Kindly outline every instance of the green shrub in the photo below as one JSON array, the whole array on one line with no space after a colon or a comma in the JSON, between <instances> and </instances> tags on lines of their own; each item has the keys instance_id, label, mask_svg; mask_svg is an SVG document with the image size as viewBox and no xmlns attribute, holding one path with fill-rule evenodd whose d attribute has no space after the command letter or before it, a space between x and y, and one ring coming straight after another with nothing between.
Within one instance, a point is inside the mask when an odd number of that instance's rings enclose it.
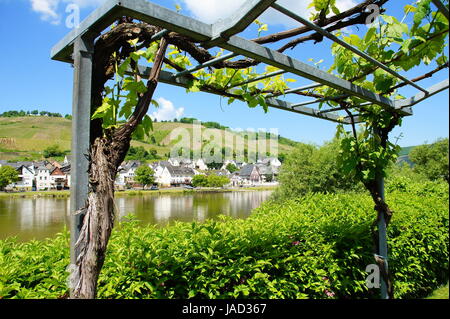
<instances>
[{"instance_id":1,"label":"green shrub","mask_svg":"<svg viewBox=\"0 0 450 319\"><path fill-rule=\"evenodd\" d=\"M374 220L373 202L369 196L358 194L317 195L280 202L266 202L246 220L223 217L222 221L180 223L164 228L153 226L140 227L139 222L132 218L116 227L109 246L105 264L99 279L98 298L364 298L378 298L378 290L365 288L366 266L373 263L372 244L369 229ZM448 281L448 196L437 196L432 193L422 197L400 191L387 193L387 199L395 212L388 231L390 255L389 265L393 272L397 298L420 298ZM50 241L19 244L12 240L0 241L0 298L55 298L66 293L65 270L68 263L68 237L65 233Z\"/></svg>"},{"instance_id":2,"label":"green shrub","mask_svg":"<svg viewBox=\"0 0 450 319\"><path fill-rule=\"evenodd\" d=\"M280 186L274 194L273 198L278 199L286 199L299 197L311 192L320 193L333 193L337 192L361 190L363 186L354 177L350 177L341 172L338 165L339 145L339 140L336 139L326 143L320 147L308 144L298 144L297 147L288 154L281 168L278 178Z\"/></svg>"}]
</instances>

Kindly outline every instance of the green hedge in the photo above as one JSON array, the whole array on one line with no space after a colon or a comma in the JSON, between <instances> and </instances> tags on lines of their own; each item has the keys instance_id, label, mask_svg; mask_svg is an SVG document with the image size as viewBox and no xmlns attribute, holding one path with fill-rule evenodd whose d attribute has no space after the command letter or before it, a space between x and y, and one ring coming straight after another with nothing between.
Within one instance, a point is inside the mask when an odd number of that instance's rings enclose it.
<instances>
[{"instance_id":1,"label":"green hedge","mask_svg":"<svg viewBox=\"0 0 450 319\"><path fill-rule=\"evenodd\" d=\"M282 203L266 202L246 220L237 220L225 217L220 221L209 221L202 223L178 223L173 226L161 228L151 226L139 227L136 219L123 223L115 229L99 283L99 298L358 298L378 298L378 291L366 289L365 282L367 265L373 263L372 246L369 228L374 219L373 204L368 196L359 194L308 195L300 200L290 200ZM390 266L393 271L397 298L416 298L425 296L448 280L448 188L444 196L429 191L425 197L398 191L388 193L388 200L395 212L389 231ZM13 240L0 241L0 298L56 298L66 293L66 267L68 263L68 233L44 242L17 243Z\"/></svg>"}]
</instances>

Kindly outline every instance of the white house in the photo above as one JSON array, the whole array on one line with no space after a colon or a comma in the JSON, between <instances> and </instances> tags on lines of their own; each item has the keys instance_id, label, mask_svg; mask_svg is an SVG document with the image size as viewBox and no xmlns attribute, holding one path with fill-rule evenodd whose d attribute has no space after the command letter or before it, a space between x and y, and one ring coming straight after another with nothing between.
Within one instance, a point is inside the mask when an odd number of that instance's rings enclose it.
<instances>
[{"instance_id":1,"label":"white house","mask_svg":"<svg viewBox=\"0 0 450 319\"><path fill-rule=\"evenodd\" d=\"M163 169L161 173L157 175L155 173L155 182L164 187L169 187L173 185L177 186L180 185L192 184L192 178L198 173L194 169L187 167L178 167L170 165L166 165Z\"/></svg>"},{"instance_id":2,"label":"white house","mask_svg":"<svg viewBox=\"0 0 450 319\"><path fill-rule=\"evenodd\" d=\"M253 164L250 164L243 166L238 173L241 180L242 184L247 185L251 185L258 184L262 182L263 182L263 178L261 174L257 165Z\"/></svg>"},{"instance_id":3,"label":"white house","mask_svg":"<svg viewBox=\"0 0 450 319\"><path fill-rule=\"evenodd\" d=\"M118 172L116 179L115 184L120 187L126 187L127 184L132 184L134 183L135 173L136 169L141 165L139 161L130 161L126 163L124 163L119 167Z\"/></svg>"},{"instance_id":4,"label":"white house","mask_svg":"<svg viewBox=\"0 0 450 319\"><path fill-rule=\"evenodd\" d=\"M50 174L50 169L45 166L41 166L37 168L36 183L36 190L39 191L46 190L50 190L52 187L52 182Z\"/></svg>"},{"instance_id":5,"label":"white house","mask_svg":"<svg viewBox=\"0 0 450 319\"><path fill-rule=\"evenodd\" d=\"M16 188L22 190L32 190L34 183L35 179L34 175L34 169L33 165L29 165L29 163L24 164L20 163L10 163L9 165L16 169L18 173L19 180L18 181L7 186L9 188Z\"/></svg>"},{"instance_id":6,"label":"white house","mask_svg":"<svg viewBox=\"0 0 450 319\"><path fill-rule=\"evenodd\" d=\"M265 157L267 158L262 158L257 161L257 164L260 164L269 165L273 167L279 168L282 164L277 157Z\"/></svg>"},{"instance_id":7,"label":"white house","mask_svg":"<svg viewBox=\"0 0 450 319\"><path fill-rule=\"evenodd\" d=\"M203 171L208 169L208 167L202 158L197 159L194 163L195 163L195 166L192 168L196 169L203 170Z\"/></svg>"}]
</instances>

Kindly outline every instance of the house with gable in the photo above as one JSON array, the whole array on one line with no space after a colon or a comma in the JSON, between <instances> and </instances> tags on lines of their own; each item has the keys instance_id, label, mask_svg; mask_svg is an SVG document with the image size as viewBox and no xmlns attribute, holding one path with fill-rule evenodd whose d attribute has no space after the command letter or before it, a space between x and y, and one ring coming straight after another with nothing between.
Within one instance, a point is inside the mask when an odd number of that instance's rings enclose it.
<instances>
[{"instance_id":1,"label":"house with gable","mask_svg":"<svg viewBox=\"0 0 450 319\"><path fill-rule=\"evenodd\" d=\"M253 164L248 164L244 166L238 171L238 174L241 180L242 185L249 185L258 184L262 182L263 182L263 178L261 174L257 165Z\"/></svg>"}]
</instances>

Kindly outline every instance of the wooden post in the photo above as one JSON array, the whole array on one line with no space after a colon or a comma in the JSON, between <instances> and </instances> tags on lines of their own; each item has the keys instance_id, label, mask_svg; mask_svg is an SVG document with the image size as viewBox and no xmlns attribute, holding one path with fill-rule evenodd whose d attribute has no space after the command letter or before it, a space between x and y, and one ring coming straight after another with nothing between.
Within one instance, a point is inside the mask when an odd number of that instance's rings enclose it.
<instances>
[{"instance_id":1,"label":"wooden post","mask_svg":"<svg viewBox=\"0 0 450 319\"><path fill-rule=\"evenodd\" d=\"M75 244L78 239L82 224L83 219L83 215L77 212L85 205L88 193L88 160L86 156L88 154L90 145L90 131L92 76L92 65L94 42L94 37L88 34L78 36L74 43L74 51L73 55L74 65L73 104L72 111L73 116L72 123L72 151L71 174L70 227L71 237L70 246L71 264L75 265L78 253L75 249Z\"/></svg>"}]
</instances>

